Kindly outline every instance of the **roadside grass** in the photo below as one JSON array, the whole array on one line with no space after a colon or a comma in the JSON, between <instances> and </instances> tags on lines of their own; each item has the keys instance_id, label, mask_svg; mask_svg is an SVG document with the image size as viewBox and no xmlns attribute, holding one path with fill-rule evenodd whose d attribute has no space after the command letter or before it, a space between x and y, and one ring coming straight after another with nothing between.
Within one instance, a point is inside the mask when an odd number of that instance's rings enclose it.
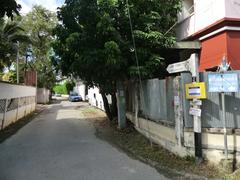
<instances>
[{"instance_id":1,"label":"roadside grass","mask_svg":"<svg viewBox=\"0 0 240 180\"><path fill-rule=\"evenodd\" d=\"M207 162L205 162L199 165L196 164L194 157L189 156L184 158L182 158L155 144L151 146L149 141L145 137L135 130L132 124L128 121L128 127L123 130L118 130L116 122L110 122L105 119L95 120L96 136L106 141L127 153L130 156L137 159L149 164L154 167L160 172L164 172L168 171L168 175L172 173L177 174L183 178L181 179L225 179L223 174L219 170L218 168L211 164Z\"/></svg>"},{"instance_id":2,"label":"roadside grass","mask_svg":"<svg viewBox=\"0 0 240 180\"><path fill-rule=\"evenodd\" d=\"M239 170L235 170L237 171L235 172L231 175L228 176L224 179L229 180L240 180L240 168Z\"/></svg>"}]
</instances>

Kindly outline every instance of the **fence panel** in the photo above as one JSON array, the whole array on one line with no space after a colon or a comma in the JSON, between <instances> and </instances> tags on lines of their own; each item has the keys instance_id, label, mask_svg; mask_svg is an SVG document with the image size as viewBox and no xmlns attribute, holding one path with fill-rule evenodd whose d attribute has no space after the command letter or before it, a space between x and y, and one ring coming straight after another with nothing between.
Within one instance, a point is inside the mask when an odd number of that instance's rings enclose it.
<instances>
[{"instance_id":1,"label":"fence panel","mask_svg":"<svg viewBox=\"0 0 240 180\"><path fill-rule=\"evenodd\" d=\"M208 90L208 74L212 72L203 72L205 73L200 73L200 79L202 82L206 82L207 92L207 99L203 99L202 112L202 127L205 128L221 128L223 127L222 114L222 110L221 97L220 93L209 93ZM228 128L240 128L240 93L227 93L225 94L226 118L227 122L226 124ZM184 108L184 121L185 127L190 128L194 127L193 126L193 119L191 115L189 115L189 109L190 107L189 100L186 99L185 94L185 84L191 82L191 74L187 73L182 73L181 75L182 83L182 87L184 90L183 106ZM236 71L239 75L240 78L240 71Z\"/></svg>"},{"instance_id":2,"label":"fence panel","mask_svg":"<svg viewBox=\"0 0 240 180\"><path fill-rule=\"evenodd\" d=\"M170 78L166 79L168 80L163 80L155 79L143 81L142 85L142 89L140 89L140 109L143 115L152 120L158 122L165 122L170 124L174 124L174 114L173 101L174 97L173 92L173 80Z\"/></svg>"},{"instance_id":3,"label":"fence panel","mask_svg":"<svg viewBox=\"0 0 240 180\"><path fill-rule=\"evenodd\" d=\"M222 120L222 110L221 97L220 93L209 93L208 91L207 95L207 99L203 101L202 112L202 126L206 128L219 128L223 127ZM226 116L227 124L226 124L228 128L240 128L240 93L227 93L225 94L225 98ZM206 83L208 87L208 80L207 78L209 73L206 72L201 74L201 80L205 82L207 82ZM239 74L238 76L240 77L240 71L234 71Z\"/></svg>"}]
</instances>

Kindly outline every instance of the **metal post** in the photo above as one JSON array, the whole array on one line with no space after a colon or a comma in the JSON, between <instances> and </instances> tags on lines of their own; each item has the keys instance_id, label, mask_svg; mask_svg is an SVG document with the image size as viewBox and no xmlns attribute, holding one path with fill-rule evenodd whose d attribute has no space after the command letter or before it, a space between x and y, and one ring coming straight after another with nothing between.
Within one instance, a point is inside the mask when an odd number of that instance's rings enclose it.
<instances>
[{"instance_id":1,"label":"metal post","mask_svg":"<svg viewBox=\"0 0 240 180\"><path fill-rule=\"evenodd\" d=\"M202 154L202 139L201 122L201 118L197 116L193 116L194 124L194 135L195 149L195 153L196 161L197 163L201 163L203 161ZM195 78L197 79L193 78L193 82L199 82L199 77ZM199 109L200 107L198 105L194 105L194 108Z\"/></svg>"},{"instance_id":2,"label":"metal post","mask_svg":"<svg viewBox=\"0 0 240 180\"><path fill-rule=\"evenodd\" d=\"M221 93L222 105L222 117L223 121L224 137L224 151L225 159L228 159L228 149L227 140L227 136L226 121L226 116L225 101L225 96L224 92Z\"/></svg>"},{"instance_id":3,"label":"metal post","mask_svg":"<svg viewBox=\"0 0 240 180\"><path fill-rule=\"evenodd\" d=\"M203 161L202 152L202 138L201 121L201 117L195 116L193 117L194 121L194 131L195 153L196 161L197 163L201 163ZM192 71L193 81L194 82L198 82L200 81L198 68L198 57L196 53L195 56L194 61L192 66L194 67L194 72L196 73L195 75ZM199 109L200 107L201 106L195 105L194 104L194 108Z\"/></svg>"},{"instance_id":4,"label":"metal post","mask_svg":"<svg viewBox=\"0 0 240 180\"><path fill-rule=\"evenodd\" d=\"M17 41L17 60L16 64L17 63L16 68L17 74L16 72L17 76L17 84L19 84L19 41Z\"/></svg>"}]
</instances>

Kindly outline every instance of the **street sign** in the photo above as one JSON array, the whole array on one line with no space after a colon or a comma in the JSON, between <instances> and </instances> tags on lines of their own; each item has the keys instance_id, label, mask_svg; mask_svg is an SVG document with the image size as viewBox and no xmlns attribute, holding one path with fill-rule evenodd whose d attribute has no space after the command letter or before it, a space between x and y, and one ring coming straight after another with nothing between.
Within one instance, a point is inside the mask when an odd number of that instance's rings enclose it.
<instances>
[{"instance_id":1,"label":"street sign","mask_svg":"<svg viewBox=\"0 0 240 180\"><path fill-rule=\"evenodd\" d=\"M197 67L198 65L197 54L192 54L188 60L182 62L171 64L167 67L167 71L170 73L177 73L186 71L190 71L191 72L193 77L196 77L198 72L198 68Z\"/></svg>"},{"instance_id":2,"label":"street sign","mask_svg":"<svg viewBox=\"0 0 240 180\"><path fill-rule=\"evenodd\" d=\"M201 117L201 109L196 108L194 107L190 107L189 114L195 116Z\"/></svg>"},{"instance_id":3,"label":"street sign","mask_svg":"<svg viewBox=\"0 0 240 180\"><path fill-rule=\"evenodd\" d=\"M189 62L187 61L183 61L185 62L182 62L171 64L167 67L167 71L170 73L176 73L185 71L189 71Z\"/></svg>"},{"instance_id":4,"label":"street sign","mask_svg":"<svg viewBox=\"0 0 240 180\"><path fill-rule=\"evenodd\" d=\"M208 74L208 91L211 92L239 92L239 85L238 74L236 73L211 73L213 74Z\"/></svg>"},{"instance_id":5,"label":"street sign","mask_svg":"<svg viewBox=\"0 0 240 180\"><path fill-rule=\"evenodd\" d=\"M202 104L202 100L194 99L192 100L194 101L190 101L190 105L193 106L201 106Z\"/></svg>"},{"instance_id":6,"label":"street sign","mask_svg":"<svg viewBox=\"0 0 240 180\"><path fill-rule=\"evenodd\" d=\"M189 99L206 99L206 87L204 82L201 82L199 83L194 82L190 84L186 84L186 98Z\"/></svg>"}]
</instances>

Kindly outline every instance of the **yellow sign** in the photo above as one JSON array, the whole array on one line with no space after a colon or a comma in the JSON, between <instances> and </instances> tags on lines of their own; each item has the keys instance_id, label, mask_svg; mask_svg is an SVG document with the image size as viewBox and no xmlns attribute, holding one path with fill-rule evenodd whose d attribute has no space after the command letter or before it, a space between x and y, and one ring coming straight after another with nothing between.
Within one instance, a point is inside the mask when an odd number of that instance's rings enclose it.
<instances>
[{"instance_id":1,"label":"yellow sign","mask_svg":"<svg viewBox=\"0 0 240 180\"><path fill-rule=\"evenodd\" d=\"M190 84L186 84L186 98L189 99L205 99L207 98L206 93L206 86L204 82L196 83L198 82L194 82Z\"/></svg>"}]
</instances>

